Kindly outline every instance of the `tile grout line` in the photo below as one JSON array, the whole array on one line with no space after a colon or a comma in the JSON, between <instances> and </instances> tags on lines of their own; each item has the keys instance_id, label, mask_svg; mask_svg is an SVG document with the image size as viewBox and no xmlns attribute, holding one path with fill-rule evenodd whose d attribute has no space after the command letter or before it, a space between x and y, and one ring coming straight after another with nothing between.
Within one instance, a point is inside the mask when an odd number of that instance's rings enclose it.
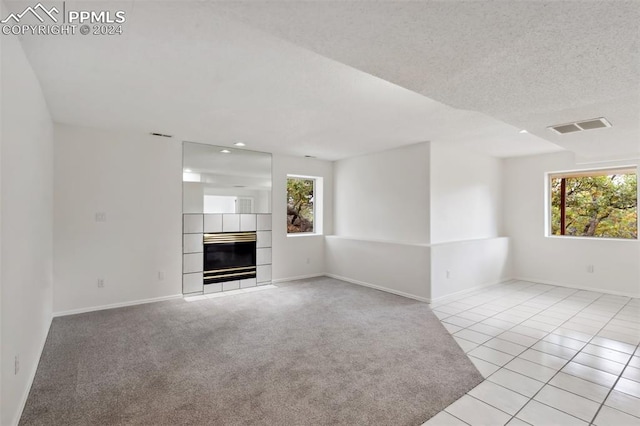
<instances>
[{"instance_id":1,"label":"tile grout line","mask_svg":"<svg viewBox=\"0 0 640 426\"><path fill-rule=\"evenodd\" d=\"M571 293L566 296L543 309L539 312L528 317L522 321L509 328L505 330L497 336L491 336L492 339L497 338L526 348L518 354L513 357L518 357L527 350L530 349L539 342L559 328L568 321L584 309L589 306L601 297L605 295L604 294L591 302L575 314L561 324L557 326L551 331L547 332L544 330L535 329L546 333L544 337L538 338L536 342L531 345L527 346L517 343L509 341L504 339L500 339L498 336L508 331L527 337L536 339L534 337L523 334L516 331L510 331L514 328L520 325L534 317L542 313L556 305L564 301L579 291L579 290L574 291L576 292ZM519 304L500 312L501 313L508 311L508 310L521 305L532 299L542 295L554 289L551 289L546 292L544 292L530 298ZM514 355L498 350L500 349L494 349L494 350L513 356ZM477 345L482 347L484 343ZM504 368L504 365L499 367ZM553 325L552 323L548 325ZM528 328L533 328L532 326ZM485 333L477 332L483 334ZM489 347L487 348L493 349Z\"/></svg>"},{"instance_id":2,"label":"tile grout line","mask_svg":"<svg viewBox=\"0 0 640 426\"><path fill-rule=\"evenodd\" d=\"M539 283L528 282L528 281L513 280L513 282L501 283L479 290L473 292L465 295L460 295L463 297L460 299L453 299L447 303L439 304L435 306L429 306L432 310L436 309L437 311L438 307L445 306L458 302L465 303L460 301L482 294L491 288L491 291L500 290L506 290L507 287L517 283L525 283L530 284L525 287L518 289L509 289L508 294L515 293L534 286L539 285ZM477 305L473 305L472 308L466 309L472 309L488 303L489 302L484 302ZM491 300L495 300L501 297L505 297L503 295Z\"/></svg>"},{"instance_id":3,"label":"tile grout line","mask_svg":"<svg viewBox=\"0 0 640 426\"><path fill-rule=\"evenodd\" d=\"M519 357L523 353L530 349L539 352L543 353L547 355L556 356L558 355L549 354L543 351L538 350L532 347L538 343L542 341L571 350L576 350L573 348L569 347L558 344L544 340L547 337L555 331L560 328L567 322L568 322L572 319L578 315L585 309L596 301L601 297L606 296L606 294L604 294L597 299L595 299L579 311L570 317L561 324L556 326L552 331L547 331L539 329L535 329L547 334L543 337L537 339L539 340L532 345L527 347L521 344L509 341L509 340L502 339L498 336L506 331L510 331L514 333L522 335L526 337L534 338L534 337L522 334L516 331L511 331L511 329L517 327L515 326L521 325L525 322L531 319L533 317L530 317L520 323L515 324L514 326L509 329L504 330L503 332L498 335L494 336L488 340L496 339L503 340L510 343L525 347L525 349L515 356L511 353L505 352L499 349L492 348L484 345L485 342L480 344L475 348L471 349L469 352L465 352L467 355L495 365L501 368L504 368L504 365L501 366L490 361L488 361L470 354L470 352L476 349L481 346L509 355L515 357ZM590 344L590 341L595 337L597 337L597 334L591 337L588 342L583 342L582 340L571 338L570 339L578 341L584 343L582 348L578 350L574 356L581 352L584 347L588 344ZM534 316L541 314L541 313L568 298L575 293L574 293L564 298L544 309L539 313L535 314ZM609 322L615 318L615 314L597 331L600 332L605 327L609 324ZM589 355L613 362L617 362L611 360L587 353ZM577 330L568 329L568 330L586 334L588 334ZM545 365L541 364L534 361L529 361L543 366ZM461 337L455 336L460 339L467 340ZM580 365L589 366L578 362ZM594 344L593 345L600 347L600 345ZM621 352L614 349L611 349L617 352ZM475 343L476 342L468 341L471 343ZM479 332L478 333L484 334L486 333ZM528 327L534 329L534 327ZM565 359L561 357L557 358ZM626 302L624 306L622 307L626 306ZM553 325L552 323L548 325ZM474 325L468 326L470 327ZM607 348L605 349L609 349L611 348ZM564 337L566 336L561 336ZM609 339L612 340L614 339ZM568 374L570 373L565 373ZM578 376L573 376L576 377Z\"/></svg>"},{"instance_id":4,"label":"tile grout line","mask_svg":"<svg viewBox=\"0 0 640 426\"><path fill-rule=\"evenodd\" d=\"M545 382L543 386L530 398L529 402L522 407L514 414L512 418L515 418L530 401L534 400L534 399L546 385L553 386L548 383L554 378L561 372L563 368L567 366L577 355L581 353L583 348L591 342L594 338L598 336L598 333L595 333L592 338L590 338L588 342L585 342L581 349L576 352L573 357L565 362L565 364L558 370L556 372L550 379ZM632 299L633 298L629 298L616 312L612 317L606 324L602 326L598 332L602 331L618 313L628 305ZM605 294L601 294L603 295L599 297L586 306L577 313L572 316L569 320L565 321L566 322L573 318L585 309L592 305L598 300L607 295ZM547 406L564 413L571 416L575 418L579 418L571 414L557 408L536 400L536 402ZM592 423L595 419L594 417L590 423ZM570 392L571 393L575 395L577 395L577 394ZM570 375L572 375L568 373L564 373ZM604 404L604 400L603 402L600 404ZM564 390L568 393L569 391ZM576 377L578 376L573 376ZM585 380L587 379L582 379Z\"/></svg>"},{"instance_id":5,"label":"tile grout line","mask_svg":"<svg viewBox=\"0 0 640 426\"><path fill-rule=\"evenodd\" d=\"M576 356L580 353L582 349L581 349L576 352L572 358L566 361L561 369L557 370L555 374L546 382L542 382L538 380L522 374L525 377L530 378L537 381L543 385L533 396L529 397L513 390L509 389L505 387L507 389L520 395L525 396L528 400L516 413L512 415L505 412L505 413L512 416L510 421L515 418L518 413L537 395L544 386L548 385L551 380L570 362ZM598 298L594 299L588 304L581 309L566 320L560 325L553 329L555 330L561 327L565 323L569 321L601 298L607 295L603 293ZM576 293L577 291L570 294L554 303L550 305L539 313L534 315L534 316L539 314L564 301ZM537 340L536 342L529 346L518 355L514 356L512 360L518 358L523 353L530 349L535 350L533 348L536 344L544 339L544 337ZM519 372L511 370L507 368L505 363L505 366L499 366L498 370L497 370L486 378L486 380L494 374L501 370L503 368L507 370L515 373L520 374ZM554 407L549 406L549 407L562 412L573 417L578 418ZM629 302L628 300L622 307L618 309L617 313L626 306ZM615 316L615 314L606 324L602 326L600 330L604 328ZM543 367L550 368L538 363L532 361L528 361ZM494 406L486 402L485 403L503 412L500 408ZM569 391L563 390L571 393L578 396L582 396ZM553 333L548 331L545 337ZM549 405L543 403L539 401L535 401L547 406ZM588 342L584 342L583 349L588 343ZM532 317L530 317L526 320L522 321L523 323ZM547 292L544 292L539 295L545 294ZM527 362L528 360L521 358ZM468 395L472 397L474 395ZM518 420L522 420L519 417ZM491 363L495 366L496 364ZM499 384L492 382L493 383L499 385ZM593 336L595 337L597 335L597 334ZM572 340L577 340L576 338ZM564 373L569 375L569 373ZM574 377L578 377L573 375L572 375ZM518 325L522 323L518 323ZM529 300L531 299L526 299ZM542 331L544 330L539 330ZM552 386L554 385L549 385Z\"/></svg>"},{"instance_id":6,"label":"tile grout line","mask_svg":"<svg viewBox=\"0 0 640 426\"><path fill-rule=\"evenodd\" d=\"M549 292L555 290L552 288L535 295L528 298L518 303L517 305L511 306L493 315L489 316L481 321L478 321L466 327L461 327L461 330L456 331L456 333L463 330L467 329L477 324L492 318L505 312L509 310L517 307L529 301L545 294ZM538 315L556 304L564 300L578 292L580 290L576 290L558 301L537 313L527 317L523 320L517 323L513 323L516 325L504 330L501 334L512 329L514 327L520 325L524 322L532 318L533 316ZM456 316L471 309L474 309L475 307L465 310L458 312L460 313L449 315L452 316ZM496 300L505 296L502 296L492 300ZM489 336L494 338L498 336L496 336ZM439 321L444 322L445 319ZM451 333L452 337L455 333ZM478 333L485 334L485 333L478 332ZM505 322L511 322L510 320ZM521 291L518 290L514 292ZM530 335L526 337L531 337Z\"/></svg>"},{"instance_id":7,"label":"tile grout line","mask_svg":"<svg viewBox=\"0 0 640 426\"><path fill-rule=\"evenodd\" d=\"M507 311L517 306L519 306L535 298L545 294L554 290L555 288L553 287L545 291L541 292L526 299L525 299L516 305L512 306L509 307L504 310L497 313L489 317L485 318L485 320L493 317L494 316ZM515 417L515 415L511 415L510 413L507 413L501 409L490 404L484 401L480 400L467 392L468 393L464 393L470 397L504 413L509 416L511 416L511 419L509 421ZM542 312L563 301L578 292L579 292L579 290L573 291L575 292L570 293L561 299L554 303L550 305L546 308L541 311ZM522 322L526 321L532 317L539 314L540 313L536 313L527 318L519 323L516 323L514 326L520 325ZM530 286L528 286L522 289L515 290L515 291L509 293L516 293L523 290L534 286L537 284L533 284ZM585 308L604 295L600 296L589 304L589 305L585 306ZM521 353L525 351L530 348L538 342L536 341L535 343L527 348L523 351ZM506 296L504 296L504 295L491 300L496 300ZM488 380L483 375L483 377L483 382ZM474 325L481 322L482 321L479 321L469 326L469 327L473 325ZM483 304L472 307L468 309L472 309L478 306L480 306ZM503 331L504 334L504 332L509 330L514 327L511 327L511 328ZM497 371L505 367L500 367ZM469 357L468 353L464 353L466 354L468 358ZM488 376L489 377L495 373L495 372ZM447 413L452 415L454 414L452 414L447 411ZM466 328L461 328L463 329L467 329L468 327L464 327ZM490 337L495 338L495 335ZM443 411L446 411L447 406ZM542 339L538 339L539 342ZM483 344L481 344L477 346L481 346ZM483 334L485 333L482 333L478 332L478 333ZM461 312L465 312L466 310L465 311L461 311ZM551 333L547 333L547 335L549 334ZM516 355L514 358L517 357ZM531 400L531 398L528 399ZM458 314L453 314L456 315ZM531 336L526 336L529 337ZM474 343L476 342L471 342ZM507 354L510 355L512 354Z\"/></svg>"},{"instance_id":8,"label":"tile grout line","mask_svg":"<svg viewBox=\"0 0 640 426\"><path fill-rule=\"evenodd\" d=\"M609 315L598 315L604 318L609 317L609 318L598 330L595 334L587 333L583 331L575 330L568 328L566 329L568 330L587 335L591 335L588 341L584 342L582 340L574 339L582 343L581 349L578 349L574 355L564 363L562 367L556 371L550 379L543 383L542 387L534 395L530 397L521 394L513 390L494 382L491 383L504 388L518 394L523 396L529 399L525 405L526 406L530 401L534 399L537 394L547 385L555 387L557 386L550 385L549 382L560 373L563 368L568 364L573 361L575 357L584 352L581 351L589 344L592 344L596 346L601 347L602 346L592 343L594 338L598 337L598 333L602 332L618 315L622 310L630 304L633 298L627 298L626 302L619 307L613 314ZM594 299L590 300L584 300L584 302L589 302L565 320L550 331L543 330L537 329L533 327L528 327L542 332L546 332L545 336L538 338L536 342L531 345L527 347L517 355L515 355L500 351L498 348L493 350L503 353L507 355L514 356L512 360L520 357L520 355L530 349L535 350L546 355L555 356L532 348L538 343L541 342L545 338L560 328L565 324L578 316L582 313L588 308L596 303L605 297L609 296L609 293L592 292L600 295ZM542 314L546 311L566 300L583 290L575 290L562 298L546 307L538 312L527 317L523 320L519 322L514 324L511 328L504 330L496 336L491 336L481 332L477 331L475 332L478 333L483 334L491 338L490 340L496 338L501 334L514 328L519 325L521 325L525 322L538 315ZM473 326L481 323L486 320L494 317L509 310L525 304L533 299L544 295L556 289L554 287L523 300L516 304L494 314L480 321L477 321L470 325L466 327L460 327L460 330L456 331L456 333L463 330ZM453 316L457 316L461 313L472 310L485 304L493 302L497 300L508 296L509 295L513 295L521 291L523 291L536 285L535 283L531 285L514 291L498 297L490 299L490 301L477 305L471 307L458 312L455 314L450 314L446 317L439 320L443 323L446 318ZM477 398L467 392L465 395L468 395L476 400L481 402L506 414L512 416L510 421L517 416L524 406L519 409L514 415L507 413L499 408L492 405L487 402ZM479 359L493 365L497 366L499 368L495 372L488 376L483 381L487 381L489 377L504 368L509 371L514 371L505 367L504 365L502 366L497 365L490 361L483 360L482 358L477 358ZM573 415L566 412L555 407L552 407L539 401L535 401L544 405L576 418L579 418ZM593 402L597 403L597 402L583 396L567 390L566 389L558 388L566 392L571 393L575 395ZM622 376L622 372L618 376L615 382L607 395L608 396L617 382ZM627 367L633 356L633 352L629 357L629 359L625 365L625 369ZM550 368L542 364L540 364L534 361L529 361L540 366ZM565 374L581 379L581 378L572 374L564 372ZM470 352L480 346L484 346L484 342L477 345L477 347L468 352ZM606 400L606 396L605 399L600 405L598 412L603 405ZM527 337L533 337L522 334L515 331L511 331L514 333L521 334ZM575 349L566 347L561 345L555 345L557 346L564 347L568 349L575 350ZM608 360L605 358L599 357L596 355L592 356L605 360ZM577 363L587 367L594 368L587 365L581 363ZM612 350L616 351L614 349L603 347L603 348ZM467 340L459 336L458 338L465 340ZM484 347L490 349L494 349L487 346ZM473 356L466 352L467 356ZM636 352L637 349L640 345L636 345ZM527 361L529 360L523 358L519 358ZM454 303L458 301L454 301L449 303ZM610 303L606 303L606 305L611 305ZM453 337L454 333L450 333ZM554 344L552 341L548 343ZM596 367L596 370L601 371L605 370L598 370ZM469 341L472 343L477 343L475 342ZM452 413L446 412L450 415ZM548 324L551 325L556 325L554 324ZM510 342L516 344L518 343ZM467 318L461 317L465 319ZM515 372L519 374L521 373Z\"/></svg>"},{"instance_id":9,"label":"tile grout line","mask_svg":"<svg viewBox=\"0 0 640 426\"><path fill-rule=\"evenodd\" d=\"M538 315L543 312L564 301L575 294L581 290L577 290L573 292L566 295L566 296L543 309L539 312L529 317L519 323L517 323L514 327L521 324L534 316ZM599 295L596 299L591 300L591 302L586 305L566 320L560 325L553 329L555 330L561 327L561 325L573 318L585 309L593 304L598 300L608 294L603 293L600 293L600 297ZM519 306L535 298L554 290L556 288L552 288L550 289L542 292L523 301L517 305L515 305L504 310L494 315L494 316L513 308L517 306ZM511 421L524 406L513 415L509 413L507 413L501 409L490 404L475 397L468 392L464 395L467 395L477 400L510 416L511 416L510 422ZM512 360L519 357L519 355L525 352L526 350L531 349L536 344L544 338L543 336L543 338L539 338L536 342L531 345L527 347L518 355L514 356ZM509 371L519 374L521 373L519 373L509 369L504 366L497 366L500 368L486 378L483 379L483 382L488 380L488 377L492 376L494 374L498 371L504 368ZM526 397L530 400L524 405L526 405L536 396L539 391L531 397L526 396L505 387L505 389L507 389ZM619 308L617 312L619 312L625 306L630 302L628 301L620 308ZM547 367L543 365L530 361L529 362L545 367ZM557 373L557 371L549 380L549 381L553 379ZM553 333L551 332L547 332L545 336L545 337ZM539 381L540 383L544 383L541 389L549 382L545 383ZM567 364L567 363L571 361L569 359L563 366ZM574 356L575 357L579 352L580 354L580 349ZM491 364L496 365L488 361L484 361ZM587 343L584 343L583 347L586 346ZM499 384L492 382L490 382L495 384L500 386ZM615 317L615 315L609 320L609 321ZM532 336L529 336L524 335L522 336L530 337ZM496 338L496 336L492 336L492 338ZM469 357L468 353L464 353ZM606 324L602 327L603 329L606 325ZM481 344L477 346L481 346L484 344ZM508 329L504 331L507 331L511 329ZM555 409L557 409L554 407L550 407ZM569 415L571 414L567 413L565 414ZM515 292L520 291L519 289ZM527 376L523 375L523 376L528 377L530 376ZM519 334L521 333L513 332ZM541 330L539 331L543 331L545 330ZM509 354L507 355L511 355L513 354ZM538 379L534 379L532 380L536 380ZM530 287L525 287L528 288ZM480 333L483 334L485 333ZM474 343L476 342L471 342ZM525 345L520 345L523 346ZM529 360L524 360L527 361Z\"/></svg>"},{"instance_id":10,"label":"tile grout line","mask_svg":"<svg viewBox=\"0 0 640 426\"><path fill-rule=\"evenodd\" d=\"M600 405L596 411L590 423L590 424L594 424L594 422L608 398L615 389L616 384L617 385L626 369L629 365L633 358L635 353L637 352L640 347L640 342L636 347L635 351L631 355L625 365L625 366L620 373L607 393L605 397ZM617 410L633 416L636 417L636 416L628 413L621 410ZM621 392L626 393L627 392ZM617 391L620 392L622 391Z\"/></svg>"},{"instance_id":11,"label":"tile grout line","mask_svg":"<svg viewBox=\"0 0 640 426\"><path fill-rule=\"evenodd\" d=\"M581 349L577 350L575 354L568 360L563 364L562 368L558 369L552 377L548 381L543 383L543 385L540 390L530 397L521 394L517 392L500 385L499 383L490 382L513 392L528 398L529 400L525 405L526 406L530 401L534 399L537 394L547 385L556 387L548 383L568 364L573 361L574 358L581 353L584 348L596 337L598 337L598 333L599 333L609 325L623 309L629 305L634 298L626 298L628 299L624 304L619 307L615 313L611 315L607 321L602 325L596 333L592 335L590 339L586 342L576 339L572 340L577 340L583 343ZM538 343L558 329L562 327L565 323L569 322L585 310L603 298L610 295L606 293L592 292L601 294L597 298L593 299L587 304L568 318L561 323L561 324L556 326L552 331L546 332L545 336L537 339L537 341L531 345L527 347L512 359L518 358L523 353L530 349L537 350L532 348ZM539 315L569 298L582 290L577 290L573 292L568 294L561 299L555 302L538 312L528 317L522 321L516 324L512 327L508 329L499 334L501 334L529 320L534 316ZM525 299L516 305L510 307L493 315L466 327L462 327L460 331L468 328L479 323L509 310L518 306L523 305L527 302L538 297L550 292L556 288L551 288L527 299ZM483 360L481 358L477 358L481 360L499 367L496 371L483 380L484 381L488 380L488 378L500 370L504 368L509 371L514 371L509 369L504 366L499 366L489 361ZM499 408L492 405L473 396L468 393L464 394L469 396L490 406L508 415L512 414L507 413ZM559 408L552 407L539 401L535 401L537 402L564 413L573 417L577 419L577 417L558 409ZM567 390L560 388L558 388L564 391L597 403L597 402L584 397ZM452 314L449 316L455 316L463 312L473 309L482 305L481 304L459 312L456 314ZM536 284L515 291L508 294L511 294L519 292L531 287ZM511 420L516 417L518 413L522 410L523 407L515 413L517 414L512 415ZM533 361L528 361L541 366L546 367L546 366ZM583 331L568 329L569 330L585 334ZM508 355L513 356L513 355L501 351L495 348L494 350L504 353ZM492 302L506 296L502 296L491 300ZM626 367L634 355L632 353L629 360L625 366ZM621 372L613 386L615 386L615 383L620 379L622 372ZM563 373L573 377L580 378L569 373ZM556 356L551 354L547 354L541 351L537 351L547 355ZM477 346L484 346L483 342ZM490 336L492 339L498 336ZM485 333L477 332L478 333L487 335ZM527 337L531 337L533 336L522 335ZM600 406L604 405L604 400ZM604 347L607 349L615 350L613 349ZM472 356L467 353L466 352L467 356ZM544 330L535 329L541 331L546 331ZM557 345L557 346L565 347L561 345ZM521 334L514 331L514 333ZM527 359L521 358L520 359L526 360ZM548 325L554 325L553 323ZM488 347L487 348L491 349L493 348ZM573 348L567 348L573 350ZM601 346L594 344L599 347ZM442 322L444 320L439 320ZM593 355L596 357L598 355ZM605 358L597 357L603 359ZM583 364L579 363L581 365L585 365ZM554 344L550 342L548 343ZM515 372L519 374L521 373Z\"/></svg>"},{"instance_id":12,"label":"tile grout line","mask_svg":"<svg viewBox=\"0 0 640 426\"><path fill-rule=\"evenodd\" d=\"M464 309L455 314L449 314L449 316L455 316L462 312L468 311L489 303L504 297L508 295L514 294L529 288L534 287L540 284L532 283L524 288L509 290L507 294L502 294L477 305L474 305L470 308ZM507 286L515 284L513 283L509 284L505 284L498 288L492 290L499 290ZM456 300L449 303L441 306L446 306L456 302L465 303L458 300ZM475 296L479 294L474 294L466 296L463 300ZM554 289L553 288L540 293L538 295L543 294ZM493 315L495 315L511 308L511 307L501 311ZM431 309L437 311L439 306ZM525 299L530 300L531 298ZM532 297L537 297L537 295Z\"/></svg>"}]
</instances>

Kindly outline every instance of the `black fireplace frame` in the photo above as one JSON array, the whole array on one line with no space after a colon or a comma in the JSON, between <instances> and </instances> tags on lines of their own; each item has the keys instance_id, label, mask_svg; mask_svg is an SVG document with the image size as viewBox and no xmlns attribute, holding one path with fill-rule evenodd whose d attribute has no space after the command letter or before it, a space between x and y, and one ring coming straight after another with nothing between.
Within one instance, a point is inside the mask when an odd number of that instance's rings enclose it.
<instances>
[{"instance_id":1,"label":"black fireplace frame","mask_svg":"<svg viewBox=\"0 0 640 426\"><path fill-rule=\"evenodd\" d=\"M223 282L247 279L256 278L256 254L257 232L230 232L224 233L203 234L203 245L204 285Z\"/></svg>"}]
</instances>

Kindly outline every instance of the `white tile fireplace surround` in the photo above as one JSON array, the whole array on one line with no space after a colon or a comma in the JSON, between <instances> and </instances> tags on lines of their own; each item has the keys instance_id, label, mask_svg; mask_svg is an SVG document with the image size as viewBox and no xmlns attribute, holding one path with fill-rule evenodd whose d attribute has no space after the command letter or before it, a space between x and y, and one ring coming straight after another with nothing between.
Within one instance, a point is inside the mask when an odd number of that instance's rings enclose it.
<instances>
[{"instance_id":1,"label":"white tile fireplace surround","mask_svg":"<svg viewBox=\"0 0 640 426\"><path fill-rule=\"evenodd\" d=\"M206 293L212 293L269 284L271 283L272 269L272 235L271 214L183 214L183 294ZM228 233L236 233L239 232L256 232L256 278L228 281L204 285L203 261L204 253L203 234Z\"/></svg>"}]
</instances>

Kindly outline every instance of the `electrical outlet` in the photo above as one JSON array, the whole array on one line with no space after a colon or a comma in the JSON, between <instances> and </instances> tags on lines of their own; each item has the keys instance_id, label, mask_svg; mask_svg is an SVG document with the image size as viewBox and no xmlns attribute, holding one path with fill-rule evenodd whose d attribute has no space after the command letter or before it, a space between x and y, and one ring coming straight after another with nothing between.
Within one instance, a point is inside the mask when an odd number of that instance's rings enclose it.
<instances>
[{"instance_id":1,"label":"electrical outlet","mask_svg":"<svg viewBox=\"0 0 640 426\"><path fill-rule=\"evenodd\" d=\"M165 279L165 275L163 271L159 271L158 274L158 279L159 281L163 281Z\"/></svg>"},{"instance_id":2,"label":"electrical outlet","mask_svg":"<svg viewBox=\"0 0 640 426\"><path fill-rule=\"evenodd\" d=\"M450 279L451 275L450 271L448 269L446 272L446 278L449 279Z\"/></svg>"},{"instance_id":3,"label":"electrical outlet","mask_svg":"<svg viewBox=\"0 0 640 426\"><path fill-rule=\"evenodd\" d=\"M14 362L14 375L17 375L19 372L20 368L20 364L19 355L15 355Z\"/></svg>"},{"instance_id":4,"label":"electrical outlet","mask_svg":"<svg viewBox=\"0 0 640 426\"><path fill-rule=\"evenodd\" d=\"M103 278L98 278L97 283L97 287L100 288L104 288L105 283Z\"/></svg>"},{"instance_id":5,"label":"electrical outlet","mask_svg":"<svg viewBox=\"0 0 640 426\"><path fill-rule=\"evenodd\" d=\"M311 262L310 258L306 258L306 264L310 264Z\"/></svg>"},{"instance_id":6,"label":"electrical outlet","mask_svg":"<svg viewBox=\"0 0 640 426\"><path fill-rule=\"evenodd\" d=\"M106 216L106 212L96 212L95 217L95 222L105 222L107 221Z\"/></svg>"},{"instance_id":7,"label":"electrical outlet","mask_svg":"<svg viewBox=\"0 0 640 426\"><path fill-rule=\"evenodd\" d=\"M588 266L587 264L587 272L590 273L594 273L594 266L593 264L589 264Z\"/></svg>"}]
</instances>

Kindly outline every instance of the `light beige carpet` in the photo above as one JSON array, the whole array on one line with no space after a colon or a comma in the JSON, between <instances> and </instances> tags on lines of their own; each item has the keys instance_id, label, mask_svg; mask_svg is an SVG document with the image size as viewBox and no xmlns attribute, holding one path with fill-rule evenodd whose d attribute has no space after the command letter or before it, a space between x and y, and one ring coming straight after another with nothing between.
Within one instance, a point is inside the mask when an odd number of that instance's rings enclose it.
<instances>
[{"instance_id":1,"label":"light beige carpet","mask_svg":"<svg viewBox=\"0 0 640 426\"><path fill-rule=\"evenodd\" d=\"M178 300L56 318L53 322L33 386L21 420L21 425L180 425L419 425L483 380L480 375L425 303L331 279L315 279L283 285L275 289L194 302Z\"/></svg>"}]
</instances>

